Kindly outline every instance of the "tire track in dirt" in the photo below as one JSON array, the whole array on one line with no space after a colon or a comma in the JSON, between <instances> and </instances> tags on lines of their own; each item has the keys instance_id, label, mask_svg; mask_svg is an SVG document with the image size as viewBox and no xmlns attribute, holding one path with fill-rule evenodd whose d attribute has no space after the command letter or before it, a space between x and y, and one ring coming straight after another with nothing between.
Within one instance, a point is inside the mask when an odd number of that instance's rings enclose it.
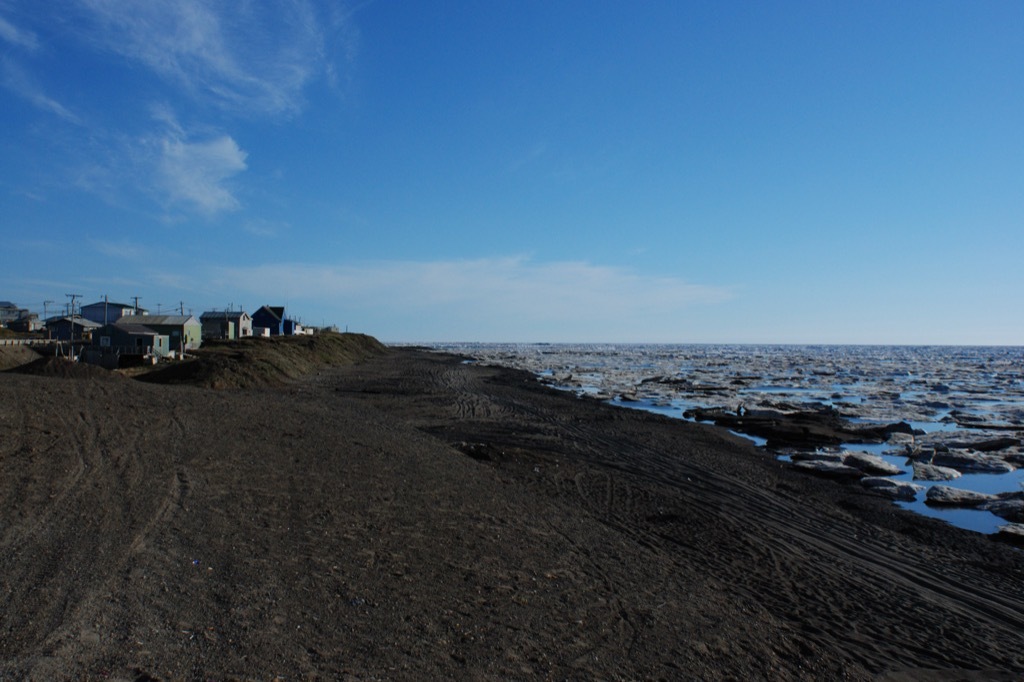
<instances>
[{"instance_id":1,"label":"tire track in dirt","mask_svg":"<svg viewBox=\"0 0 1024 682\"><path fill-rule=\"evenodd\" d=\"M568 425L581 441L602 443L615 451L631 446L639 462L635 465L617 460L611 464L653 484L676 486L680 491L698 481L700 504L719 506L732 512L718 512L722 521L742 518L743 522L734 525L737 536L770 534L775 546L770 560L775 566L774 576L798 575L800 582L782 590L771 590L775 583L735 584L734 589L750 598L775 606L781 614L794 609L794 596L816 585L824 598L812 600L819 609L813 621L824 625L822 633L805 633L806 638L823 646L835 646L850 635L842 625L848 620L849 612L863 603L851 595L872 595L873 603L884 604L895 594L905 593L932 604L935 609L962 621L964 631L975 634L961 637L965 648L974 644L979 628L995 634L997 629L1004 629L1003 638L1024 631L1024 619L1020 611L1020 596L976 585L970 577L944 566L935 570L923 567L907 554L879 544L871 537L846 538L849 529L832 519L810 516L802 504L788 502L759 488L708 470L690 467L679 461L666 462L662 452L645 449L642 445L622 443L599 433ZM841 583L802 571L808 556L829 557L825 560L848 568ZM945 655L924 649L920 650L947 665L957 665L959 653ZM737 575L737 567L719 564L717 569ZM593 459L601 459L603 447L587 454ZM987 663L997 666L1006 662L993 656ZM763 556L750 556L750 566L763 560ZM978 625L979 615L990 624ZM894 663L899 661L899 652L893 654ZM707 557L714 567L715 555ZM902 643L892 649L908 648ZM660 532L662 539L672 537Z\"/></svg>"},{"instance_id":2,"label":"tire track in dirt","mask_svg":"<svg viewBox=\"0 0 1024 682\"><path fill-rule=\"evenodd\" d=\"M94 620L118 576L142 544L145 529L161 522L149 514L160 505L159 483L164 460L159 454L165 433L159 416L163 411L131 411L109 418L110 405L117 404L122 386L118 381L57 380L28 377L15 379L15 390L26 399L18 401L24 429L41 428L56 434L50 447L23 467L24 494L37 497L51 490L45 503L5 494L11 504L34 510L30 518L5 532L0 567L5 577L0 607L4 612L21 614L15 619L0 619L11 636L2 639L8 655L19 649L44 646L52 650L86 646L96 639L84 622ZM52 410L53 401L40 398L40 390L61 392L62 409ZM67 581L69 571L81 579ZM4 458L3 466L12 465L10 458Z\"/></svg>"},{"instance_id":3,"label":"tire track in dirt","mask_svg":"<svg viewBox=\"0 0 1024 682\"><path fill-rule=\"evenodd\" d=\"M976 634L952 634L966 649L976 645L975 636L983 631L998 639L1014 638L1024 629L1020 593L979 585L955 566L924 566L893 540L873 537L870 529L859 535L853 519L807 514L806 505L704 467L688 464L685 452L668 453L646 446L636 438L623 439L614 432L606 433L605 422L583 423L494 393L481 383L460 389L484 395L494 407L486 414L467 412L466 416L484 420L512 413L528 416L545 430L567 432L570 441L589 444L582 451L562 450L558 455L586 463L587 471L576 475L573 489L585 508L609 525L670 556L676 553L672 546L693 548L672 529L712 510L717 522L732 527L738 539L747 534L773 537L773 547L766 552L731 548L732 553L711 553L700 557L712 572L741 576L745 567L765 563L771 566L769 581L737 581L731 585L738 597L759 601L802 632L803 638L821 647L837 647L852 636L844 624L852 612L865 609L865 603L880 607L887 603L929 603L935 611L932 624L939 629L946 618L959 622L963 631ZM686 511L677 516L654 514L645 519L615 493L614 479L625 474L640 485L668 491L670 502ZM887 647L864 643L877 653L857 659L866 668L878 668L878 656L900 664L908 651L948 666L958 665L958 653L943 654L927 647L895 642ZM846 568L842 580L809 572L805 567L809 556ZM811 588L819 592L811 614L798 595ZM1008 661L977 651L979 659L996 668ZM820 630L806 631L807 614Z\"/></svg>"}]
</instances>

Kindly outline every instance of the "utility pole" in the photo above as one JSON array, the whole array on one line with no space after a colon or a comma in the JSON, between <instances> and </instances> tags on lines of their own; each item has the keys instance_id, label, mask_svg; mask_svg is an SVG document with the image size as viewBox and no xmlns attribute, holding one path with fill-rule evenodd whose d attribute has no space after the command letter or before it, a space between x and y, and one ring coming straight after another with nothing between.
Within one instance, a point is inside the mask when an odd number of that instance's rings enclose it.
<instances>
[{"instance_id":1,"label":"utility pole","mask_svg":"<svg viewBox=\"0 0 1024 682\"><path fill-rule=\"evenodd\" d=\"M180 315L183 316L184 316L184 306L183 301L179 301L180 311Z\"/></svg>"},{"instance_id":2,"label":"utility pole","mask_svg":"<svg viewBox=\"0 0 1024 682\"><path fill-rule=\"evenodd\" d=\"M74 355L73 344L74 340L75 300L82 297L80 294L65 294L70 300L70 318L69 341L69 359L72 359Z\"/></svg>"},{"instance_id":3,"label":"utility pole","mask_svg":"<svg viewBox=\"0 0 1024 682\"><path fill-rule=\"evenodd\" d=\"M139 296L135 296L133 297L134 301L134 307L133 312L134 316L139 314L139 309L138 302L140 297Z\"/></svg>"},{"instance_id":4,"label":"utility pole","mask_svg":"<svg viewBox=\"0 0 1024 682\"><path fill-rule=\"evenodd\" d=\"M107 325L109 321L108 318L108 296L104 293L104 325Z\"/></svg>"},{"instance_id":5,"label":"utility pole","mask_svg":"<svg viewBox=\"0 0 1024 682\"><path fill-rule=\"evenodd\" d=\"M75 314L75 301L77 298L81 298L81 294L64 294L71 300L69 305L70 309L70 315L73 321Z\"/></svg>"},{"instance_id":6,"label":"utility pole","mask_svg":"<svg viewBox=\"0 0 1024 682\"><path fill-rule=\"evenodd\" d=\"M55 302L51 300L46 300L43 302L44 314L44 324L46 325L47 333L47 340L49 340L51 331L49 326L48 309L48 305L54 304Z\"/></svg>"}]
</instances>

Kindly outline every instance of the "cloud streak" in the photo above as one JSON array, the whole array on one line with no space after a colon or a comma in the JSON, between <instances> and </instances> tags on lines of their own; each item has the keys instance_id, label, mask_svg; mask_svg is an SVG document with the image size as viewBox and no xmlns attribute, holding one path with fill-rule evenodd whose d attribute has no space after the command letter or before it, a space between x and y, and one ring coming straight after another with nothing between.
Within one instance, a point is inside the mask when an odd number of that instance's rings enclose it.
<instances>
[{"instance_id":1,"label":"cloud streak","mask_svg":"<svg viewBox=\"0 0 1024 682\"><path fill-rule=\"evenodd\" d=\"M9 58L0 59L0 83L7 88L39 109L55 115L71 123L80 124L80 118L56 100L46 94L43 89L24 69Z\"/></svg>"},{"instance_id":2,"label":"cloud streak","mask_svg":"<svg viewBox=\"0 0 1024 682\"><path fill-rule=\"evenodd\" d=\"M72 185L100 196L107 202L127 206L134 191L169 210L198 213L207 218L242 208L232 183L247 166L248 153L224 130L241 119L289 117L300 112L305 105L304 90L318 78L331 82L337 77L333 59L349 60L357 38L348 14L307 0L225 3L208 0L182 0L166 3L137 0L86 0L57 8L26 5L19 15L0 2L0 84L39 110L87 130L88 135L54 128L49 152L55 161L50 176L71 175ZM67 84L45 71L49 61L74 58L83 51L102 55L102 69L120 62L163 85L162 101L118 108L112 118L104 119L102 101L88 101L89 91L60 89ZM68 92L74 92L75 112L60 101ZM178 122L174 110L192 110L185 125ZM148 105L149 121L138 118ZM216 125L207 122L226 113Z\"/></svg>"},{"instance_id":3,"label":"cloud streak","mask_svg":"<svg viewBox=\"0 0 1024 682\"><path fill-rule=\"evenodd\" d=\"M19 28L11 23L2 16L0 16L0 38L11 45L31 51L38 49L38 38L33 32Z\"/></svg>"},{"instance_id":4,"label":"cloud streak","mask_svg":"<svg viewBox=\"0 0 1024 682\"><path fill-rule=\"evenodd\" d=\"M142 64L164 79L182 88L197 98L214 102L223 108L239 112L276 115L297 113L302 107L302 90L315 76L332 72L326 45L328 28L319 19L310 3L300 0L280 2L222 3L187 0L170 3L139 2L132 0L85 0L88 33L82 35L100 48Z\"/></svg>"},{"instance_id":5,"label":"cloud streak","mask_svg":"<svg viewBox=\"0 0 1024 682\"><path fill-rule=\"evenodd\" d=\"M603 340L641 338L649 340L659 332L670 337L687 308L724 302L734 297L730 288L689 283L679 278L652 276L625 269L580 262L536 262L518 257L508 258L423 262L393 261L337 266L294 264L270 264L250 267L220 269L210 274L212 288L279 301L296 301L313 310L371 310L375 316L422 327L423 339L452 339L451 334L473 334L471 340L519 340L524 329L545 330L551 340L599 338Z\"/></svg>"},{"instance_id":6,"label":"cloud streak","mask_svg":"<svg viewBox=\"0 0 1024 682\"><path fill-rule=\"evenodd\" d=\"M95 250L100 254L127 261L135 261L145 258L149 252L147 248L135 243L126 240L112 241L94 239L89 241Z\"/></svg>"},{"instance_id":7,"label":"cloud streak","mask_svg":"<svg viewBox=\"0 0 1024 682\"><path fill-rule=\"evenodd\" d=\"M185 204L208 216L239 208L239 202L224 183L238 173L246 169L246 154L230 136L222 136L199 142L187 142L173 135L160 140L156 179L157 187L164 192L172 203Z\"/></svg>"}]
</instances>

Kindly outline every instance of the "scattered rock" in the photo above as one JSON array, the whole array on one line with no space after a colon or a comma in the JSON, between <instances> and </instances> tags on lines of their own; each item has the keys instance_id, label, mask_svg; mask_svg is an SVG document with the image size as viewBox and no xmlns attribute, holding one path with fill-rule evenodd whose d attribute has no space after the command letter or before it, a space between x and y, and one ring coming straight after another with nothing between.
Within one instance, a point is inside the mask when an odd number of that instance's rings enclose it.
<instances>
[{"instance_id":1,"label":"scattered rock","mask_svg":"<svg viewBox=\"0 0 1024 682\"><path fill-rule=\"evenodd\" d=\"M1019 468L1024 466L1024 453L1014 453L1007 455L1003 458L1009 463L1013 464Z\"/></svg>"},{"instance_id":2,"label":"scattered rock","mask_svg":"<svg viewBox=\"0 0 1024 682\"><path fill-rule=\"evenodd\" d=\"M864 452L843 452L842 463L856 468L867 474L875 476L887 476L898 475L904 473L903 469L887 462L881 457Z\"/></svg>"},{"instance_id":3,"label":"scattered rock","mask_svg":"<svg viewBox=\"0 0 1024 682\"><path fill-rule=\"evenodd\" d=\"M979 452L992 452L1020 446L1022 441L1018 438L1008 437L1000 437L981 441L971 442L965 442L953 441L947 443L948 447L953 448L971 450Z\"/></svg>"},{"instance_id":4,"label":"scattered rock","mask_svg":"<svg viewBox=\"0 0 1024 682\"><path fill-rule=\"evenodd\" d=\"M925 450L921 451L920 458L931 464L953 468L963 473L987 473L1000 474L1012 472L1016 468L1004 459L993 455L974 453L962 450L953 450L943 451L939 449L929 451Z\"/></svg>"},{"instance_id":5,"label":"scattered rock","mask_svg":"<svg viewBox=\"0 0 1024 682\"><path fill-rule=\"evenodd\" d=\"M848 479L860 478L864 475L861 470L841 463L836 461L818 460L802 460L793 463L793 467L799 470L831 478Z\"/></svg>"},{"instance_id":6,"label":"scattered rock","mask_svg":"<svg viewBox=\"0 0 1024 682\"><path fill-rule=\"evenodd\" d=\"M1018 523L1011 523L999 528L996 534L992 535L993 539L1012 544L1024 546L1024 524Z\"/></svg>"},{"instance_id":7,"label":"scattered rock","mask_svg":"<svg viewBox=\"0 0 1024 682\"><path fill-rule=\"evenodd\" d=\"M930 505L939 506L964 507L978 507L984 504L998 500L997 496L988 494L941 485L936 485L928 490L926 497L926 503Z\"/></svg>"},{"instance_id":8,"label":"scattered rock","mask_svg":"<svg viewBox=\"0 0 1024 682\"><path fill-rule=\"evenodd\" d=\"M980 508L1004 519L1017 523L1024 523L1024 499L1000 499L983 504Z\"/></svg>"},{"instance_id":9,"label":"scattered rock","mask_svg":"<svg viewBox=\"0 0 1024 682\"><path fill-rule=\"evenodd\" d=\"M924 490L925 486L891 479L879 476L870 476L861 479L861 483L865 488L884 495L893 499L904 501L914 501L918 492Z\"/></svg>"},{"instance_id":10,"label":"scattered rock","mask_svg":"<svg viewBox=\"0 0 1024 682\"><path fill-rule=\"evenodd\" d=\"M771 405L766 409L738 409L735 413L718 408L688 410L683 416L701 421L712 421L717 425L742 433L766 439L768 447L775 448L791 446L809 448L839 445L843 443L879 443L887 441L892 434L922 435L922 431L915 430L905 422L876 426L863 426L855 425L831 406L816 404L804 405L802 409L789 410L790 405L780 403Z\"/></svg>"},{"instance_id":11,"label":"scattered rock","mask_svg":"<svg viewBox=\"0 0 1024 682\"><path fill-rule=\"evenodd\" d=\"M723 407L712 407L708 408L695 408L687 410L683 412L683 417L687 419L692 419L696 421L709 421L714 422L721 417L728 416L729 413Z\"/></svg>"},{"instance_id":12,"label":"scattered rock","mask_svg":"<svg viewBox=\"0 0 1024 682\"><path fill-rule=\"evenodd\" d=\"M916 461L912 463L913 471L913 480L920 480L931 481L952 480L962 476L961 472L953 468L938 466Z\"/></svg>"},{"instance_id":13,"label":"scattered rock","mask_svg":"<svg viewBox=\"0 0 1024 682\"><path fill-rule=\"evenodd\" d=\"M844 458L843 453L831 451L797 451L790 454L791 460L795 462L802 461L820 461L842 463Z\"/></svg>"}]
</instances>

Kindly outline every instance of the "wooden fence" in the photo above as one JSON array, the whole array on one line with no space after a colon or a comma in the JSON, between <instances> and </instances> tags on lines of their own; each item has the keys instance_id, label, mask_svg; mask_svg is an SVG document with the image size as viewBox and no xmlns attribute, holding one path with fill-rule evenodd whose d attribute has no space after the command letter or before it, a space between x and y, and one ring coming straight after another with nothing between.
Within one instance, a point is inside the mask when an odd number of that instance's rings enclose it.
<instances>
[{"instance_id":1,"label":"wooden fence","mask_svg":"<svg viewBox=\"0 0 1024 682\"><path fill-rule=\"evenodd\" d=\"M52 343L54 342L52 340L40 339L0 339L0 346L36 345L44 345Z\"/></svg>"}]
</instances>

